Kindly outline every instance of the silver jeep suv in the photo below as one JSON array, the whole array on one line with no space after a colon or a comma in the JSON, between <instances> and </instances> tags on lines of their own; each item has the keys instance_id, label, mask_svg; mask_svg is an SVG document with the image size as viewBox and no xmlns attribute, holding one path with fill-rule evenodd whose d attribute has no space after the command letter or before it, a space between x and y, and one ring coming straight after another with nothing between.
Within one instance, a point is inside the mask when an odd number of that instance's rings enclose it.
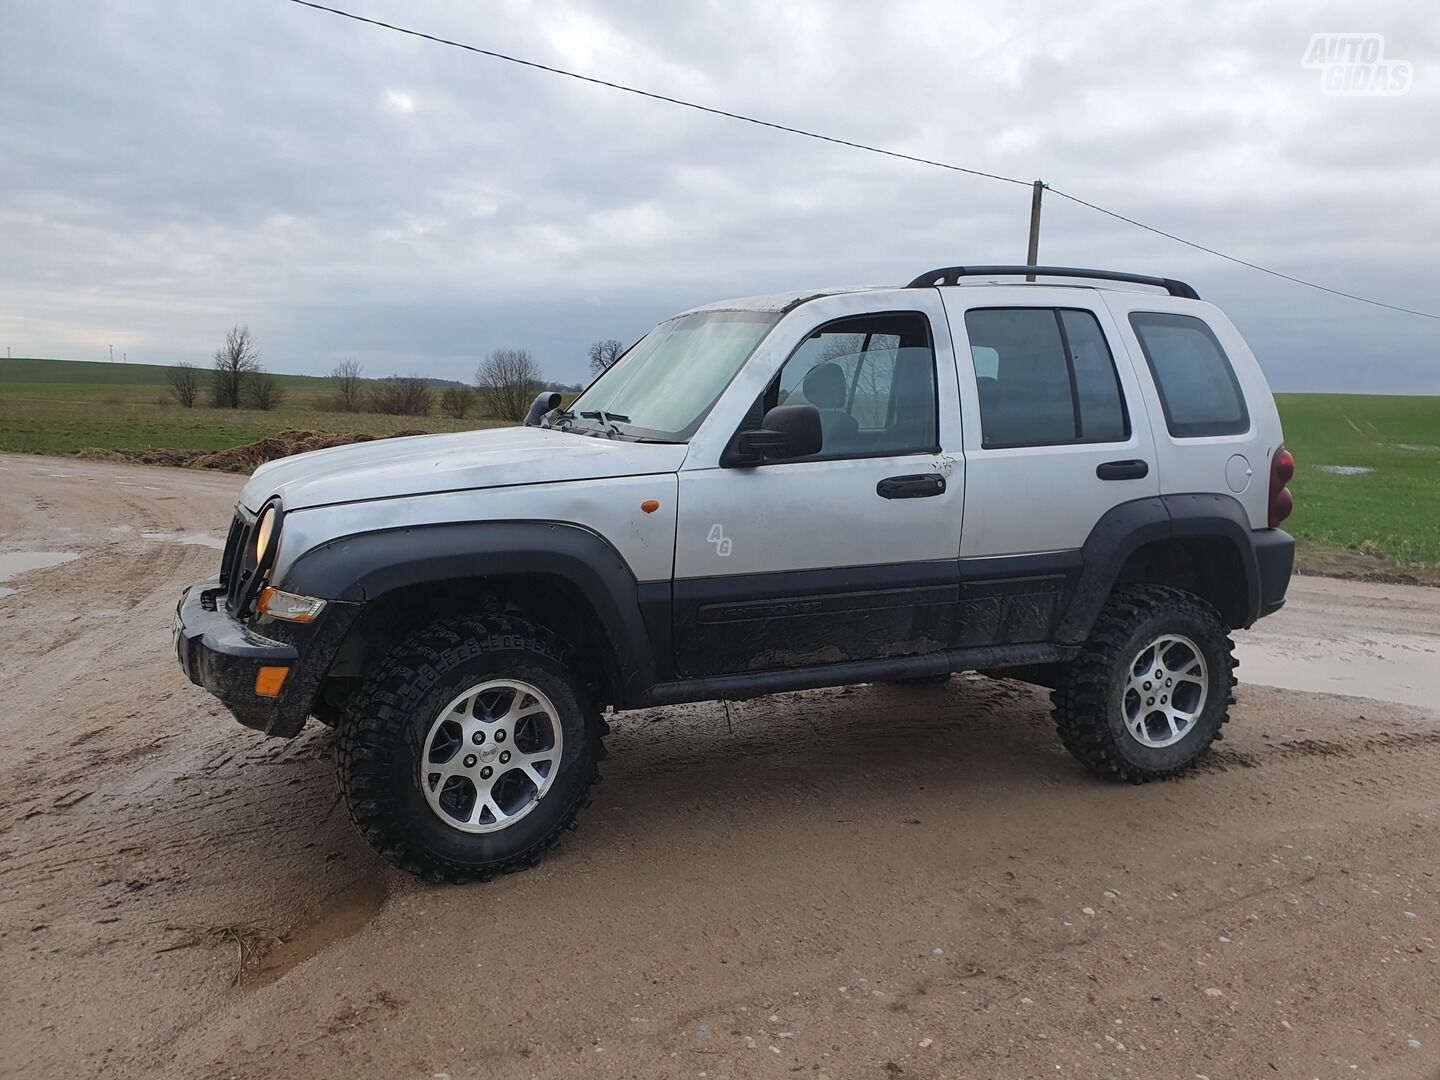
<instances>
[{"instance_id":1,"label":"silver jeep suv","mask_svg":"<svg viewBox=\"0 0 1440 1080\"><path fill-rule=\"evenodd\" d=\"M602 754L603 712L872 681L916 681L974 669L1051 686L1058 736L1094 772L1136 782L1179 774L1205 753L1227 719L1235 665L1229 633L1282 606L1291 571L1294 542L1278 527L1289 513L1292 466L1266 379L1233 324L1181 281L1073 268L1004 266L937 268L901 287L795 293L714 303L661 322L565 409L558 394L540 394L525 427L379 441L304 454L261 466L243 488L218 577L185 590L173 628L181 667L251 728L292 738L311 715L337 728L340 786L357 829L391 863L431 879L484 878L537 860L586 805ZM1028 273L1056 283L994 283Z\"/></svg>"}]
</instances>

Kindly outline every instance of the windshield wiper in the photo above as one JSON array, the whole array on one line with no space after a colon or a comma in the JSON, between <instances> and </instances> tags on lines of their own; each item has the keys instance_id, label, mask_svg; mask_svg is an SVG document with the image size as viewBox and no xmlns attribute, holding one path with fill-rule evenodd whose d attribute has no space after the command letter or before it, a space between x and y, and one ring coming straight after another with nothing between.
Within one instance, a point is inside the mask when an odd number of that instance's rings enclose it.
<instances>
[{"instance_id":1,"label":"windshield wiper","mask_svg":"<svg viewBox=\"0 0 1440 1080\"><path fill-rule=\"evenodd\" d=\"M567 425L561 430L572 430L576 433L600 437L628 439L641 443L675 445L683 443L683 440L674 440L623 433L616 425L618 423L632 423L627 415L599 410L590 410L579 412L578 417L600 420L605 427L601 430L572 427L577 414L570 409L561 409L552 414L552 425L563 422Z\"/></svg>"},{"instance_id":2,"label":"windshield wiper","mask_svg":"<svg viewBox=\"0 0 1440 1080\"><path fill-rule=\"evenodd\" d=\"M620 423L631 423L630 418L626 415L618 413L609 413L599 409L590 411L583 411L579 414L582 418L591 419L599 419L608 430L616 435L623 435L616 424Z\"/></svg>"}]
</instances>

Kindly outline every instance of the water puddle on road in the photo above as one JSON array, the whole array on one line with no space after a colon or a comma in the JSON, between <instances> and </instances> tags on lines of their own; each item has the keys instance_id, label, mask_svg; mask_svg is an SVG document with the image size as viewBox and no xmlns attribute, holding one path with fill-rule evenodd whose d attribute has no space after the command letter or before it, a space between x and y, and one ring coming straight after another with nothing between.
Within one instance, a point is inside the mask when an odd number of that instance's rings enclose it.
<instances>
[{"instance_id":1,"label":"water puddle on road","mask_svg":"<svg viewBox=\"0 0 1440 1080\"><path fill-rule=\"evenodd\" d=\"M1371 630L1330 638L1306 638L1294 633L1268 633L1264 629L1237 634L1236 654L1241 663L1236 675L1245 683L1311 692L1341 694L1440 710L1440 637L1424 634L1398 634Z\"/></svg>"},{"instance_id":2,"label":"water puddle on road","mask_svg":"<svg viewBox=\"0 0 1440 1080\"><path fill-rule=\"evenodd\" d=\"M0 554L0 597L14 593L16 589L4 586L13 578L27 572L57 566L78 558L78 554L62 552L9 552Z\"/></svg>"},{"instance_id":3,"label":"water puddle on road","mask_svg":"<svg viewBox=\"0 0 1440 1080\"><path fill-rule=\"evenodd\" d=\"M364 929L380 913L389 892L381 878L363 878L348 889L324 902L322 909L315 918L292 931L284 942L274 948L256 968L245 977L245 983L254 986L264 986L276 981L304 962Z\"/></svg>"}]
</instances>

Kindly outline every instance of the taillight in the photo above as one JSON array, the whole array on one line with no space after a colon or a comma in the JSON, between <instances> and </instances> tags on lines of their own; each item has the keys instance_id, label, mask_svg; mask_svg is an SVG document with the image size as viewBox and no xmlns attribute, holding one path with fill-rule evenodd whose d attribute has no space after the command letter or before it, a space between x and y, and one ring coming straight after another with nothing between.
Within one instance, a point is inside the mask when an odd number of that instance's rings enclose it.
<instances>
[{"instance_id":1,"label":"taillight","mask_svg":"<svg viewBox=\"0 0 1440 1080\"><path fill-rule=\"evenodd\" d=\"M1268 523L1271 528L1277 527L1289 517L1293 510L1293 494L1286 488L1295 473L1295 462L1293 456L1282 446L1276 450L1271 461L1268 516Z\"/></svg>"}]
</instances>

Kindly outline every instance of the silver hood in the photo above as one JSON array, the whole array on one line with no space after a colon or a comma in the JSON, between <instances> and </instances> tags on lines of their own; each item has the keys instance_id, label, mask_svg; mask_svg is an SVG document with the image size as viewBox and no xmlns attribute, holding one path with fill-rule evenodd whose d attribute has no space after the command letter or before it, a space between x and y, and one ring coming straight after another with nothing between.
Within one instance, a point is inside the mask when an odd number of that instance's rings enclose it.
<instances>
[{"instance_id":1,"label":"silver hood","mask_svg":"<svg viewBox=\"0 0 1440 1080\"><path fill-rule=\"evenodd\" d=\"M530 427L513 427L460 433L382 439L309 452L260 465L241 491L240 504L253 512L277 494L287 510L358 501L452 491L675 472L686 457L687 445L627 442Z\"/></svg>"}]
</instances>

